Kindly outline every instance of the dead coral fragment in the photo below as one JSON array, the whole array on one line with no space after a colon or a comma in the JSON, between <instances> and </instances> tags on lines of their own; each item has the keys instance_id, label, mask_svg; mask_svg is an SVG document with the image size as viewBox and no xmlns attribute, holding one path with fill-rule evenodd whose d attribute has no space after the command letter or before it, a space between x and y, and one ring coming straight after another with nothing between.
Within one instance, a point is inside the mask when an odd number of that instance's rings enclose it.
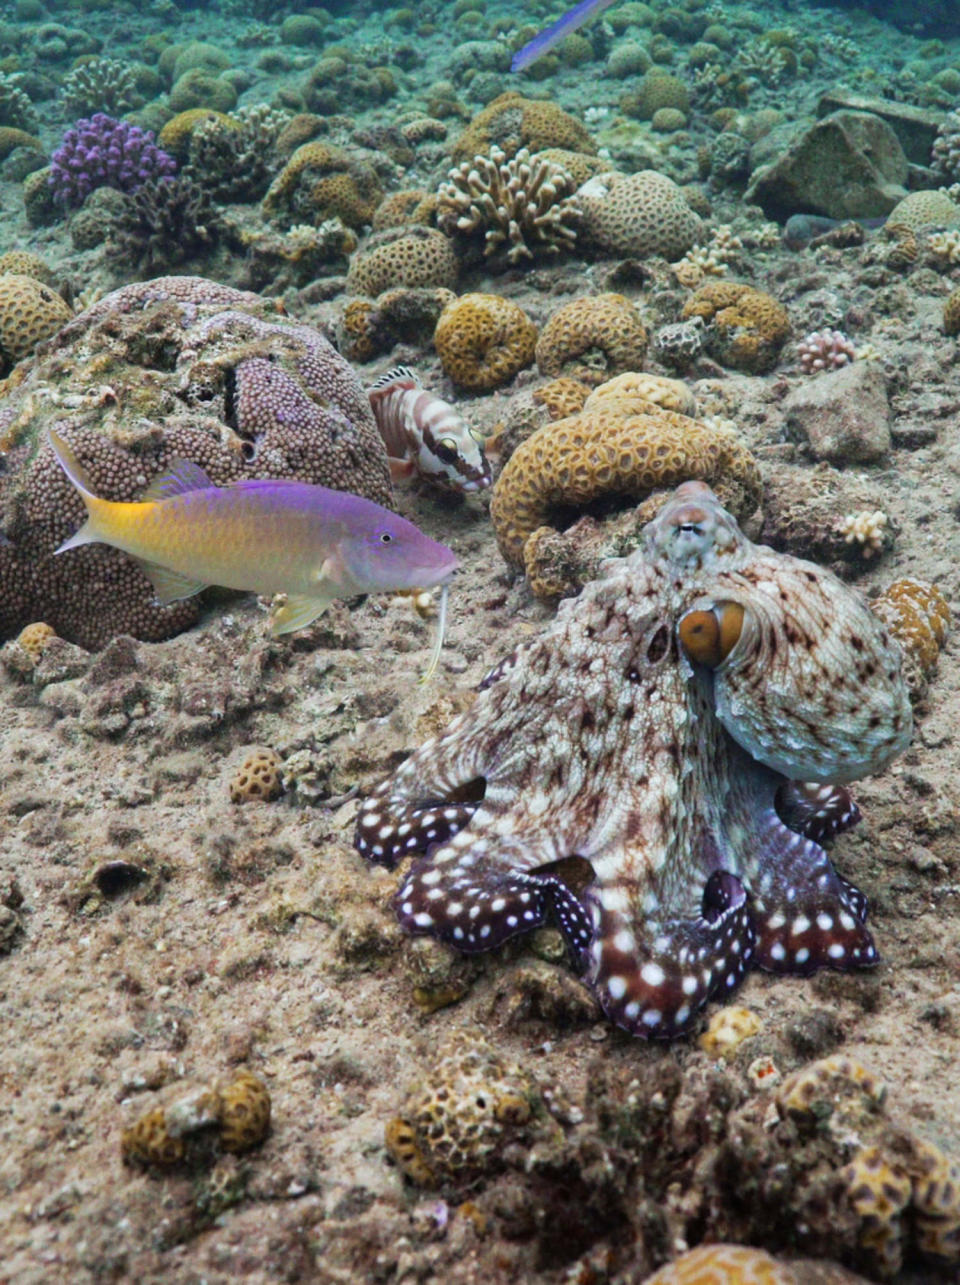
<instances>
[{"instance_id":1,"label":"dead coral fragment","mask_svg":"<svg viewBox=\"0 0 960 1285\"><path fill-rule=\"evenodd\" d=\"M164 1171L213 1159L218 1150L241 1154L260 1144L269 1132L271 1108L269 1092L264 1082L247 1070L230 1080L196 1089L166 1105L153 1108L122 1133L121 1154L125 1164L151 1171Z\"/></svg>"},{"instance_id":2,"label":"dead coral fragment","mask_svg":"<svg viewBox=\"0 0 960 1285\"><path fill-rule=\"evenodd\" d=\"M533 323L516 303L492 294L470 293L453 300L442 310L434 334L434 343L444 370L459 388L481 391L502 387L534 360L537 331Z\"/></svg>"},{"instance_id":3,"label":"dead coral fragment","mask_svg":"<svg viewBox=\"0 0 960 1285\"><path fill-rule=\"evenodd\" d=\"M282 760L275 750L268 747L257 747L249 753L233 776L230 785L230 801L237 804L253 801L269 802L279 797L284 789L281 772Z\"/></svg>"},{"instance_id":4,"label":"dead coral fragment","mask_svg":"<svg viewBox=\"0 0 960 1285\"><path fill-rule=\"evenodd\" d=\"M548 376L564 375L591 385L600 384L614 375L639 369L646 351L648 334L633 303L623 295L607 293L597 296L575 299L562 306L550 316L537 341L536 358L541 373Z\"/></svg>"},{"instance_id":5,"label":"dead coral fragment","mask_svg":"<svg viewBox=\"0 0 960 1285\"><path fill-rule=\"evenodd\" d=\"M580 209L572 194L576 185L570 174L561 166L522 147L510 161L500 147L492 147L489 156L478 155L450 172L449 181L438 190L438 226L450 235L483 237L485 258L504 253L509 264L572 249L576 241Z\"/></svg>"}]
</instances>

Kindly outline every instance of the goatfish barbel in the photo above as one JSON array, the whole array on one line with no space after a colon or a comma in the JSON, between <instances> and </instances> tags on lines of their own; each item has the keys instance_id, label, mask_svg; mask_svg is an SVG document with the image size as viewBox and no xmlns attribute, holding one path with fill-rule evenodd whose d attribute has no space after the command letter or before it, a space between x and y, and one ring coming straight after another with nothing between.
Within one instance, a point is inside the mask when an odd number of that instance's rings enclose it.
<instances>
[{"instance_id":1,"label":"goatfish barbel","mask_svg":"<svg viewBox=\"0 0 960 1285\"><path fill-rule=\"evenodd\" d=\"M511 72L519 72L529 66L554 48L565 36L574 32L613 4L615 0L583 0L567 12L558 20L539 33L513 56L511 63Z\"/></svg>"},{"instance_id":2,"label":"goatfish barbel","mask_svg":"<svg viewBox=\"0 0 960 1285\"><path fill-rule=\"evenodd\" d=\"M93 542L105 543L133 555L153 585L158 602L163 605L192 596L211 584L268 595L286 594L286 601L271 616L272 633L283 634L310 624L335 599L357 595L434 587L444 583L459 563L452 550L426 536L413 523L360 496L289 480L244 480L218 488L197 464L180 459L152 482L138 502L113 502L97 496L71 445L53 429L47 432L56 459L86 505L87 519L77 532L58 547L56 554Z\"/></svg>"}]
</instances>

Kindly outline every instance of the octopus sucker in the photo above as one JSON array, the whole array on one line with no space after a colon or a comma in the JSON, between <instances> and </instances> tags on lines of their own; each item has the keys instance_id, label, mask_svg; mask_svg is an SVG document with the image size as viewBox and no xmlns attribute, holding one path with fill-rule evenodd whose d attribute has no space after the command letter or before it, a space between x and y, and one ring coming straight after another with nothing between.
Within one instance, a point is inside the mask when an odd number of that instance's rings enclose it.
<instances>
[{"instance_id":1,"label":"octopus sucker","mask_svg":"<svg viewBox=\"0 0 960 1285\"><path fill-rule=\"evenodd\" d=\"M689 1029L709 1000L727 997L753 968L802 976L822 967L857 969L877 962L864 895L835 871L823 844L857 822L860 814L845 784L881 769L908 745L913 725L897 647L857 593L817 566L751 543L707 486L682 484L645 530L642 546L628 558L606 563L603 576L561 607L553 624L488 674L475 704L440 736L413 753L360 807L356 843L362 855L391 866L413 854L394 906L405 931L435 936L466 952L488 950L547 922L557 925L566 941L572 963L611 1021L635 1035L670 1039Z\"/></svg>"}]
</instances>

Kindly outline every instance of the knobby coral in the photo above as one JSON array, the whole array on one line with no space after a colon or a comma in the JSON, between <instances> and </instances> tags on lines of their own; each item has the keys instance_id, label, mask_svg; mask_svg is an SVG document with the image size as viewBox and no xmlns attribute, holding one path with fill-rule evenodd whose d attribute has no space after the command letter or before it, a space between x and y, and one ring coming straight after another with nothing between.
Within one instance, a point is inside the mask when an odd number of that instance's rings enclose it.
<instances>
[{"instance_id":1,"label":"knobby coral","mask_svg":"<svg viewBox=\"0 0 960 1285\"><path fill-rule=\"evenodd\" d=\"M55 200L66 207L79 206L96 187L108 186L126 192L136 191L144 182L175 174L176 161L155 145L153 133L98 112L92 118L81 120L64 134L62 141L51 157L49 184Z\"/></svg>"},{"instance_id":2,"label":"knobby coral","mask_svg":"<svg viewBox=\"0 0 960 1285\"><path fill-rule=\"evenodd\" d=\"M574 196L575 182L563 167L522 147L511 160L501 148L492 147L488 156L478 155L450 172L449 181L439 188L437 222L447 234L482 239L486 258L503 254L510 264L571 249L576 241L580 209Z\"/></svg>"}]
</instances>

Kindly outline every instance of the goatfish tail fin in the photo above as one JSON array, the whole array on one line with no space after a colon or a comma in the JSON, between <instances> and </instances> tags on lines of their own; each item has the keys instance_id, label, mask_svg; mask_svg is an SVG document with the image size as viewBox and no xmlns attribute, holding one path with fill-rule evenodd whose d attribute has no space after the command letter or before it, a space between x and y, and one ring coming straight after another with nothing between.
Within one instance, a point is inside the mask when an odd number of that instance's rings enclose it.
<instances>
[{"instance_id":1,"label":"goatfish tail fin","mask_svg":"<svg viewBox=\"0 0 960 1285\"><path fill-rule=\"evenodd\" d=\"M80 495L87 509L88 518L80 528L54 551L57 554L75 547L102 540L96 525L96 509L102 503L93 491L90 480L71 445L55 430L51 428L48 432L48 440L58 462L71 483Z\"/></svg>"}]
</instances>

